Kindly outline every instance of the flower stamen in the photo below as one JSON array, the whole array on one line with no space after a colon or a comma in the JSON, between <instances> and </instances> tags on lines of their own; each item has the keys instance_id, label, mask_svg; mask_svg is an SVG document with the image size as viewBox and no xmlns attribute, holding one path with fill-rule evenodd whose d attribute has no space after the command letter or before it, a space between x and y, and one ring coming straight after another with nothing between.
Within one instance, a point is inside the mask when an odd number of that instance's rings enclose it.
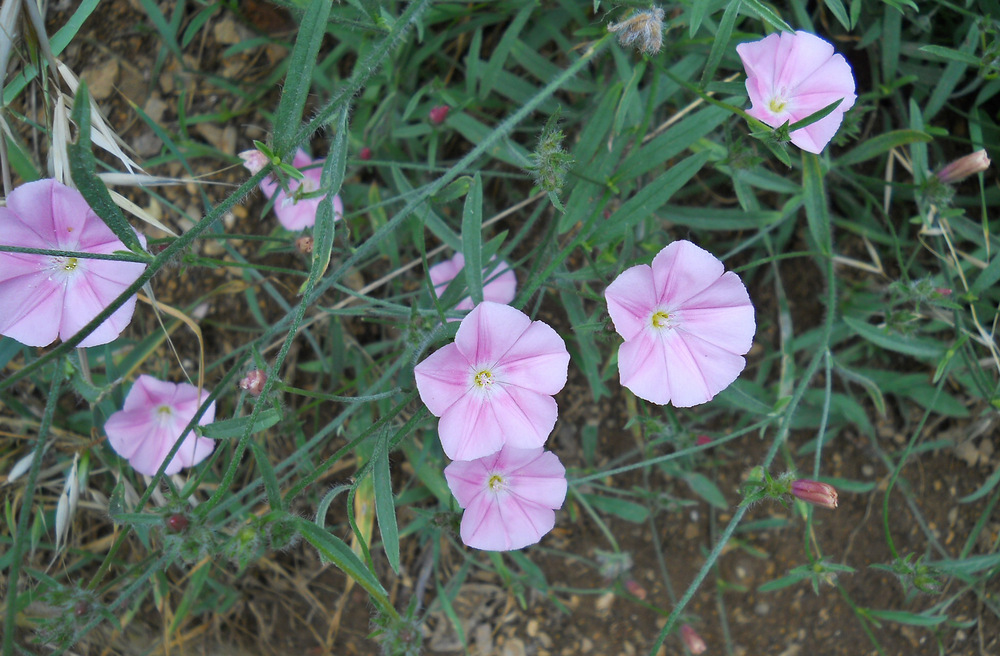
<instances>
[{"instance_id":1,"label":"flower stamen","mask_svg":"<svg viewBox=\"0 0 1000 656\"><path fill-rule=\"evenodd\" d=\"M65 262L63 266L65 271L72 271L76 269L78 265L78 259L74 257L69 257Z\"/></svg>"},{"instance_id":2,"label":"flower stamen","mask_svg":"<svg viewBox=\"0 0 1000 656\"><path fill-rule=\"evenodd\" d=\"M494 376L491 371L485 369L476 373L474 377L475 384L481 388L488 389L491 387L494 382Z\"/></svg>"},{"instance_id":3,"label":"flower stamen","mask_svg":"<svg viewBox=\"0 0 1000 656\"><path fill-rule=\"evenodd\" d=\"M651 323L654 328L661 329L670 327L672 323L669 313L658 309L651 317Z\"/></svg>"}]
</instances>

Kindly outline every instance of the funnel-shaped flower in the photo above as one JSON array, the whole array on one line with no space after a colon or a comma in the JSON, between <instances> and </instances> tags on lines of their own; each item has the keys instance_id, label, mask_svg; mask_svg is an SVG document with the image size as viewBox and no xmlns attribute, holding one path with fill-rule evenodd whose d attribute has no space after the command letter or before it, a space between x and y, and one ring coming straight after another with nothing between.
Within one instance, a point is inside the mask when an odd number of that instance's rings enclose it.
<instances>
[{"instance_id":1,"label":"funnel-shaped flower","mask_svg":"<svg viewBox=\"0 0 1000 656\"><path fill-rule=\"evenodd\" d=\"M274 196L274 209L280 223L288 230L296 231L311 227L315 224L318 207L325 196L304 197L321 188L321 170L324 160L313 160L304 150L299 149L293 159L292 165L303 172L304 179L288 179L288 192L284 190L271 175L261 181L260 187L267 198ZM244 160L244 166L254 173L267 163L261 163L261 158L254 154L260 151L248 151L240 155ZM335 221L343 217L344 207L339 195L335 195L333 200Z\"/></svg>"},{"instance_id":2,"label":"funnel-shaped flower","mask_svg":"<svg viewBox=\"0 0 1000 656\"><path fill-rule=\"evenodd\" d=\"M47 346L58 337L64 340L70 338L106 308L144 272L146 264L85 258L0 252L0 333L29 346ZM93 211L78 191L50 178L21 185L8 195L6 208L0 208L0 240L3 244L28 248L108 254L129 250ZM79 344L84 347L104 344L116 339L130 322L137 301L132 297Z\"/></svg>"},{"instance_id":3,"label":"funnel-shaped flower","mask_svg":"<svg viewBox=\"0 0 1000 656\"><path fill-rule=\"evenodd\" d=\"M553 395L560 391L567 381L569 356L562 338L548 325L540 321L531 321L527 315L509 306L483 301L462 320L454 342L440 349L421 362L414 370L418 392L431 413L440 418L439 433L444 452L454 460L471 460L493 454L506 444L521 448L541 447L554 427L558 411Z\"/></svg>"},{"instance_id":4,"label":"funnel-shaped flower","mask_svg":"<svg viewBox=\"0 0 1000 656\"><path fill-rule=\"evenodd\" d=\"M794 131L790 135L792 143L807 152L820 153L839 129L844 113L852 107L856 99L855 84L851 68L843 56L835 53L832 45L815 35L802 31L776 33L758 41L740 44L736 48L747 72L746 88L753 106L747 113L773 128L801 120L838 100L842 100L833 112L817 122Z\"/></svg>"},{"instance_id":5,"label":"funnel-shaped flower","mask_svg":"<svg viewBox=\"0 0 1000 656\"><path fill-rule=\"evenodd\" d=\"M113 450L128 461L135 470L149 476L155 475L185 427L195 415L203 400L209 396L209 392L203 389L199 397L197 387L186 383L176 384L162 381L147 375L142 375L136 381L126 397L123 409L112 414L105 423L104 429ZM211 454L215 445L213 440L189 434L164 471L170 476L183 468L196 465ZM216 403L212 402L199 421L199 425L207 425L214 421Z\"/></svg>"},{"instance_id":6,"label":"funnel-shaped flower","mask_svg":"<svg viewBox=\"0 0 1000 656\"><path fill-rule=\"evenodd\" d=\"M688 407L706 402L734 381L745 366L743 355L749 350L755 330L754 310L745 287L735 272L725 272L722 262L706 251L688 241L676 241L664 248L654 259L651 266L638 265L624 271L605 291L609 312L617 332L626 340L619 349L618 360L621 383L639 397L661 405L669 402L678 407Z\"/></svg>"},{"instance_id":7,"label":"funnel-shaped flower","mask_svg":"<svg viewBox=\"0 0 1000 656\"><path fill-rule=\"evenodd\" d=\"M490 269L483 269L483 300L504 304L511 302L515 298L517 280L513 271L505 261L500 261ZM428 272L430 278L434 286L435 293L438 297L442 296L450 282L463 271L465 263L463 254L457 253L454 257L431 267ZM454 308L458 310L471 310L474 305L471 297L465 297Z\"/></svg>"},{"instance_id":8,"label":"funnel-shaped flower","mask_svg":"<svg viewBox=\"0 0 1000 656\"><path fill-rule=\"evenodd\" d=\"M460 532L464 544L475 548L492 551L515 550L536 543L553 528L555 521L555 509L561 508L567 492L565 469L556 455L541 448L523 449L506 446L497 453L471 461L456 461L446 467L444 473L449 487L464 510Z\"/></svg>"}]
</instances>

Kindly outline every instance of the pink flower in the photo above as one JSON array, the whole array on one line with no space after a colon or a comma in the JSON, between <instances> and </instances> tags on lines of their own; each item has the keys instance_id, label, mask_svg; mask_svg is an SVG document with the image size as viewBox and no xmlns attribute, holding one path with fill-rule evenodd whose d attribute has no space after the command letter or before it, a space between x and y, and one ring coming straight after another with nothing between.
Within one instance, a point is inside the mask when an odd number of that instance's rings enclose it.
<instances>
[{"instance_id":1,"label":"pink flower","mask_svg":"<svg viewBox=\"0 0 1000 656\"><path fill-rule=\"evenodd\" d=\"M820 153L838 130L845 112L853 106L856 99L855 83L850 65L841 54L834 54L833 45L814 35L803 31L792 33L774 33L759 41L740 44L736 48L747 72L746 88L753 106L747 114L774 128L801 120L838 100L843 99L834 111L819 121L791 133L791 142L810 153Z\"/></svg>"},{"instance_id":2,"label":"pink flower","mask_svg":"<svg viewBox=\"0 0 1000 656\"><path fill-rule=\"evenodd\" d=\"M661 250L650 266L638 265L624 271L605 291L608 308L617 332L626 340L619 349L618 358L621 383L642 399L662 405L670 402L679 407L688 407L706 402L734 381L745 366L743 355L749 350L755 330L754 310L745 287L735 273L724 271L723 264L710 253L687 241L676 241Z\"/></svg>"},{"instance_id":3,"label":"pink flower","mask_svg":"<svg viewBox=\"0 0 1000 656\"><path fill-rule=\"evenodd\" d=\"M525 449L505 446L499 452L475 460L453 462L443 471L449 486L464 511L460 531L463 542L470 547L492 551L515 550L536 543L553 528L555 521L555 509L561 508L567 492L565 469L556 455L539 448Z\"/></svg>"},{"instance_id":4,"label":"pink flower","mask_svg":"<svg viewBox=\"0 0 1000 656\"><path fill-rule=\"evenodd\" d=\"M288 230L296 231L311 227L315 224L317 210L321 201L326 196L302 197L320 189L321 185L321 170L324 160L312 160L304 150L299 149L293 159L292 165L303 172L304 179L300 180L289 178L288 183L288 192L281 188L272 175L262 180L260 186L266 197L275 196L274 209L280 223ZM258 151L249 151L240 155L244 160L244 165L252 172L259 171L266 162L260 164L259 159L251 154ZM343 217L344 207L339 195L335 195L333 200L335 221Z\"/></svg>"},{"instance_id":5,"label":"pink flower","mask_svg":"<svg viewBox=\"0 0 1000 656\"><path fill-rule=\"evenodd\" d=\"M45 255L0 252L0 333L29 346L48 346L58 337L66 341L97 316L142 275L147 265L140 263ZM13 190L7 198L5 208L0 208L0 240L7 245L30 248L107 254L128 249L93 211L78 191L50 178L25 184ZM131 321L136 301L134 295L80 343L83 348L103 344L115 340ZM139 235L140 242L145 246L145 238Z\"/></svg>"},{"instance_id":6,"label":"pink flower","mask_svg":"<svg viewBox=\"0 0 1000 656\"><path fill-rule=\"evenodd\" d=\"M951 162L943 168L936 174L940 181L949 184L957 182L972 175L985 171L989 168L991 162L985 150L981 149Z\"/></svg>"},{"instance_id":7,"label":"pink flower","mask_svg":"<svg viewBox=\"0 0 1000 656\"><path fill-rule=\"evenodd\" d=\"M246 151L241 152L237 155L243 160L244 167L248 169L251 174L255 174L264 168L269 162L268 157L258 149L254 148Z\"/></svg>"},{"instance_id":8,"label":"pink flower","mask_svg":"<svg viewBox=\"0 0 1000 656\"><path fill-rule=\"evenodd\" d=\"M828 484L807 479L798 479L791 483L790 491L797 498L811 504L831 509L837 508L838 504L838 494L835 488Z\"/></svg>"},{"instance_id":9,"label":"pink flower","mask_svg":"<svg viewBox=\"0 0 1000 656\"><path fill-rule=\"evenodd\" d=\"M500 261L491 270L483 269L483 300L504 304L510 303L515 298L517 280L513 271L505 261ZM431 267L428 272L430 278L434 286L435 294L440 298L451 281L463 271L465 262L464 257L461 253L457 253L454 257ZM458 310L471 310L474 305L471 297L465 297L454 308Z\"/></svg>"},{"instance_id":10,"label":"pink flower","mask_svg":"<svg viewBox=\"0 0 1000 656\"><path fill-rule=\"evenodd\" d=\"M105 423L104 429L113 450L128 461L137 472L150 476L155 475L185 427L195 415L203 400L210 394L204 389L199 397L197 387L186 383L176 384L162 381L147 375L142 375L136 381L126 397L123 409L112 414ZM192 467L208 457L216 446L213 440L189 433L164 472L168 475L176 473L185 467ZM199 426L214 422L215 404L213 400L199 421Z\"/></svg>"},{"instance_id":11,"label":"pink flower","mask_svg":"<svg viewBox=\"0 0 1000 656\"><path fill-rule=\"evenodd\" d=\"M471 460L494 454L506 444L518 448L541 448L554 426L559 411L553 396L562 389L567 380L569 356L562 338L548 325L540 321L532 321L522 312L506 305L483 301L463 319L454 341L429 356L414 369L418 392L431 413L441 418L438 430L444 451L452 460Z\"/></svg>"}]
</instances>

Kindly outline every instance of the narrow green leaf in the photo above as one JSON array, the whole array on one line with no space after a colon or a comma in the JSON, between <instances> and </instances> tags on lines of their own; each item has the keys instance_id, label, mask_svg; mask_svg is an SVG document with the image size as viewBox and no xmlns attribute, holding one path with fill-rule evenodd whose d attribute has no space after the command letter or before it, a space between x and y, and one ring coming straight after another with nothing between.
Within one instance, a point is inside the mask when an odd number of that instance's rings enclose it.
<instances>
[{"instance_id":1,"label":"narrow green leaf","mask_svg":"<svg viewBox=\"0 0 1000 656\"><path fill-rule=\"evenodd\" d=\"M961 503L971 503L985 496L997 486L1000 481L1000 469L998 469L989 476L981 487L971 494L957 499Z\"/></svg>"},{"instance_id":2,"label":"narrow green leaf","mask_svg":"<svg viewBox=\"0 0 1000 656\"><path fill-rule=\"evenodd\" d=\"M727 6L719 23L714 40L702 77L702 85L713 79L718 66L724 54L730 50L729 43L733 28L743 0L732 0ZM707 2L695 2L695 5L708 4Z\"/></svg>"},{"instance_id":3,"label":"narrow green leaf","mask_svg":"<svg viewBox=\"0 0 1000 656\"><path fill-rule=\"evenodd\" d=\"M706 1L697 1L690 4L689 37L694 37L698 30L703 20L710 3Z\"/></svg>"},{"instance_id":4,"label":"narrow green leaf","mask_svg":"<svg viewBox=\"0 0 1000 656\"><path fill-rule=\"evenodd\" d=\"M691 472L684 476L685 481L694 492L700 496L711 505L719 509L726 510L729 505L720 489L706 476L698 472Z\"/></svg>"},{"instance_id":5,"label":"narrow green leaf","mask_svg":"<svg viewBox=\"0 0 1000 656\"><path fill-rule=\"evenodd\" d=\"M190 577L188 581L180 602L173 613L174 616L168 631L172 634L188 616L197 601L201 600L201 591L207 579L213 568L210 563L204 566L197 568Z\"/></svg>"},{"instance_id":6,"label":"narrow green leaf","mask_svg":"<svg viewBox=\"0 0 1000 656\"><path fill-rule=\"evenodd\" d=\"M297 38L290 58L288 70L278 107L274 117L273 134L275 151L284 156L289 155L293 144L293 139L301 123L306 100L312 81L312 76L320 46L324 36L332 3L328 0L312 0L306 10L301 22Z\"/></svg>"},{"instance_id":7,"label":"narrow green leaf","mask_svg":"<svg viewBox=\"0 0 1000 656\"><path fill-rule=\"evenodd\" d=\"M944 622L949 618L945 615L929 615L917 614L904 611L886 610L870 610L867 611L867 615L881 620L916 626L935 626Z\"/></svg>"},{"instance_id":8,"label":"narrow green leaf","mask_svg":"<svg viewBox=\"0 0 1000 656\"><path fill-rule=\"evenodd\" d=\"M788 32L796 31L787 23L770 7L766 5L759 0L744 0L749 10L763 21L773 27Z\"/></svg>"},{"instance_id":9,"label":"narrow green leaf","mask_svg":"<svg viewBox=\"0 0 1000 656\"><path fill-rule=\"evenodd\" d=\"M887 132L867 139L860 144L837 159L835 164L839 167L846 167L866 161L900 146L918 142L928 142L932 140L932 136L922 131L903 129Z\"/></svg>"},{"instance_id":10,"label":"narrow green leaf","mask_svg":"<svg viewBox=\"0 0 1000 656\"><path fill-rule=\"evenodd\" d=\"M845 29L849 31L853 29L853 26L842 0L824 0L824 3L831 12Z\"/></svg>"},{"instance_id":11,"label":"narrow green leaf","mask_svg":"<svg viewBox=\"0 0 1000 656\"><path fill-rule=\"evenodd\" d=\"M908 335L900 334L889 334L885 330L849 316L844 316L843 320L855 333L878 346L895 352L902 353L920 358L930 359L935 361L943 355L945 349L937 342Z\"/></svg>"},{"instance_id":12,"label":"narrow green leaf","mask_svg":"<svg viewBox=\"0 0 1000 656\"><path fill-rule=\"evenodd\" d=\"M769 592L789 587L807 579L808 575L804 572L794 572L775 580L770 581L756 588L760 592Z\"/></svg>"},{"instance_id":13,"label":"narrow green leaf","mask_svg":"<svg viewBox=\"0 0 1000 656\"><path fill-rule=\"evenodd\" d=\"M314 523L296 516L293 520L304 539L315 547L323 558L335 565L369 593L376 605L383 611L391 608L384 588L371 571L367 569L357 556L344 541L325 530L320 528Z\"/></svg>"},{"instance_id":14,"label":"narrow green leaf","mask_svg":"<svg viewBox=\"0 0 1000 656\"><path fill-rule=\"evenodd\" d=\"M969 53L942 46L933 45L920 46L919 51L928 53L942 58L947 60L959 62L973 66L981 66L983 63L982 59Z\"/></svg>"},{"instance_id":15,"label":"narrow green leaf","mask_svg":"<svg viewBox=\"0 0 1000 656\"><path fill-rule=\"evenodd\" d=\"M494 49L489 60L484 68L480 82L479 95L481 99L487 98L496 86L498 76L504 65L520 33L537 6L537 2L532 1L526 3L519 13L513 18L503 36Z\"/></svg>"},{"instance_id":16,"label":"narrow green leaf","mask_svg":"<svg viewBox=\"0 0 1000 656\"><path fill-rule=\"evenodd\" d=\"M91 149L90 99L85 81L81 81L74 103L72 118L78 128L78 141L68 146L71 176L81 194L94 211L129 250L140 255L148 255L134 230L124 217L119 207L114 203L107 188L96 174L96 160Z\"/></svg>"},{"instance_id":17,"label":"narrow green leaf","mask_svg":"<svg viewBox=\"0 0 1000 656\"><path fill-rule=\"evenodd\" d=\"M398 574L400 565L399 538L388 456L388 436L380 441L375 454L373 477L376 514L383 545L388 561L394 572Z\"/></svg>"},{"instance_id":18,"label":"narrow green leaf","mask_svg":"<svg viewBox=\"0 0 1000 656\"><path fill-rule=\"evenodd\" d=\"M584 497L593 507L604 512L633 523L642 523L648 518L649 510L645 507L634 502L618 498L601 496L594 494L585 494Z\"/></svg>"},{"instance_id":19,"label":"narrow green leaf","mask_svg":"<svg viewBox=\"0 0 1000 656\"><path fill-rule=\"evenodd\" d=\"M482 226L483 185L478 171L470 186L463 210L462 229L462 249L465 260L464 273L471 298L475 304L482 303L483 297Z\"/></svg>"},{"instance_id":20,"label":"narrow green leaf","mask_svg":"<svg viewBox=\"0 0 1000 656\"><path fill-rule=\"evenodd\" d=\"M261 474L268 499L269 504L273 510L283 510L283 503L278 482L272 465L265 450L256 442L250 441L249 445Z\"/></svg>"},{"instance_id":21,"label":"narrow green leaf","mask_svg":"<svg viewBox=\"0 0 1000 656\"><path fill-rule=\"evenodd\" d=\"M248 425L253 418L249 416L217 421L196 429L205 437L216 440L238 438L246 431ZM256 422L251 430L251 434L265 430L278 423L283 417L277 408L269 408L259 413Z\"/></svg>"},{"instance_id":22,"label":"narrow green leaf","mask_svg":"<svg viewBox=\"0 0 1000 656\"><path fill-rule=\"evenodd\" d=\"M592 243L602 243L622 234L633 227L641 221L650 217L661 207L703 167L711 156L707 151L692 155L671 167L667 173L656 178L627 201L605 222L601 224L589 238Z\"/></svg>"},{"instance_id":23,"label":"narrow green leaf","mask_svg":"<svg viewBox=\"0 0 1000 656\"><path fill-rule=\"evenodd\" d=\"M818 156L802 151L803 175L804 207L810 232L819 249L825 255L830 256L832 248L831 238L831 224L828 212L822 168Z\"/></svg>"}]
</instances>

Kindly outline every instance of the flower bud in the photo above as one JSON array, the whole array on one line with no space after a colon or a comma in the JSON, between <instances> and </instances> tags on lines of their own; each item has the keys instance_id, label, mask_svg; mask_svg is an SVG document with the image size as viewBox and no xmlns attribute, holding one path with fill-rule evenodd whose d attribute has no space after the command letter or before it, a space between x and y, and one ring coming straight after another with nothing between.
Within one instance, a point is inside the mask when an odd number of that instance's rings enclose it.
<instances>
[{"instance_id":1,"label":"flower bud","mask_svg":"<svg viewBox=\"0 0 1000 656\"><path fill-rule=\"evenodd\" d=\"M440 106L435 106L430 110L429 115L430 122L435 125L439 125L444 122L448 115L450 108L448 105L442 105Z\"/></svg>"},{"instance_id":2,"label":"flower bud","mask_svg":"<svg viewBox=\"0 0 1000 656\"><path fill-rule=\"evenodd\" d=\"M314 243L314 239L312 236L304 235L297 238L295 242L296 249L304 255L310 255L313 251Z\"/></svg>"},{"instance_id":3,"label":"flower bud","mask_svg":"<svg viewBox=\"0 0 1000 656\"><path fill-rule=\"evenodd\" d=\"M186 530L189 525L189 521L187 517L181 514L174 514L166 518L165 523L168 530L174 533L180 533Z\"/></svg>"},{"instance_id":4,"label":"flower bud","mask_svg":"<svg viewBox=\"0 0 1000 656\"><path fill-rule=\"evenodd\" d=\"M641 600L645 600L647 596L647 592L645 588L634 579L629 578L625 580L624 585L625 589L631 594Z\"/></svg>"},{"instance_id":5,"label":"flower bud","mask_svg":"<svg viewBox=\"0 0 1000 656\"><path fill-rule=\"evenodd\" d=\"M641 10L634 13L627 20L607 26L609 31L618 34L619 43L624 47L629 47L633 46L642 53L648 55L655 55L661 49L662 41L664 10L655 6L645 10Z\"/></svg>"},{"instance_id":6,"label":"flower bud","mask_svg":"<svg viewBox=\"0 0 1000 656\"><path fill-rule=\"evenodd\" d=\"M701 434L696 437L696 446L703 446L709 444L713 441L711 437L705 434Z\"/></svg>"},{"instance_id":7,"label":"flower bud","mask_svg":"<svg viewBox=\"0 0 1000 656\"><path fill-rule=\"evenodd\" d=\"M372 157L372 152L371 148L366 146L361 149L359 153L359 158L364 161L369 161Z\"/></svg>"},{"instance_id":8,"label":"flower bud","mask_svg":"<svg viewBox=\"0 0 1000 656\"><path fill-rule=\"evenodd\" d=\"M936 175L941 182L948 184L952 184L972 175L987 170L991 162L985 150L981 149L958 159L950 163L940 170Z\"/></svg>"},{"instance_id":9,"label":"flower bud","mask_svg":"<svg viewBox=\"0 0 1000 656\"><path fill-rule=\"evenodd\" d=\"M244 390L253 397L258 397L261 393L267 380L267 374L263 371L254 369L239 381L239 387Z\"/></svg>"},{"instance_id":10,"label":"flower bud","mask_svg":"<svg viewBox=\"0 0 1000 656\"><path fill-rule=\"evenodd\" d=\"M824 507L831 509L835 509L838 504L838 495L836 489L830 485L823 483L806 479L799 479L792 482L790 491L797 498L811 504Z\"/></svg>"},{"instance_id":11,"label":"flower bud","mask_svg":"<svg viewBox=\"0 0 1000 656\"><path fill-rule=\"evenodd\" d=\"M707 645L695 629L688 624L684 624L681 628L681 637L688 650L693 654L698 655L704 653L707 649Z\"/></svg>"},{"instance_id":12,"label":"flower bud","mask_svg":"<svg viewBox=\"0 0 1000 656\"><path fill-rule=\"evenodd\" d=\"M251 174L255 174L262 169L269 163L268 158L265 154L256 149L246 150L237 155L243 160L244 167L248 169Z\"/></svg>"}]
</instances>

